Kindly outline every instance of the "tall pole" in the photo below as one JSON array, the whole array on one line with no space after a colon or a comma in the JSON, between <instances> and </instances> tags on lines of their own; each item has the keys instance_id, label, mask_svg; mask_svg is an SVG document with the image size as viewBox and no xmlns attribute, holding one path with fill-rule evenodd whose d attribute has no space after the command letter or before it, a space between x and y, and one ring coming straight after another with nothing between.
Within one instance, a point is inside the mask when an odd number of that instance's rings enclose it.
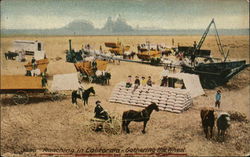
<instances>
[{"instance_id":1,"label":"tall pole","mask_svg":"<svg viewBox=\"0 0 250 157\"><path fill-rule=\"evenodd\" d=\"M71 39L69 39L69 51L70 53L72 49L71 44Z\"/></svg>"}]
</instances>

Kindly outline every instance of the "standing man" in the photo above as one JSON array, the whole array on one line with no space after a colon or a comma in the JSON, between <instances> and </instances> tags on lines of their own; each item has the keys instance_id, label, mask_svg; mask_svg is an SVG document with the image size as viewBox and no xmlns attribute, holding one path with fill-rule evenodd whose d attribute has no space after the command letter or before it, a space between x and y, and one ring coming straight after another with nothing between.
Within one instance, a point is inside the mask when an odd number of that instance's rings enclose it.
<instances>
[{"instance_id":1,"label":"standing man","mask_svg":"<svg viewBox=\"0 0 250 157\"><path fill-rule=\"evenodd\" d=\"M166 87L167 85L168 79L169 71L166 65L165 64L164 69L161 74L161 86L162 86Z\"/></svg>"},{"instance_id":2,"label":"standing man","mask_svg":"<svg viewBox=\"0 0 250 157\"><path fill-rule=\"evenodd\" d=\"M221 100L221 96L222 98L221 93L221 92L222 91L218 90L215 96L215 107L216 107L220 108Z\"/></svg>"}]
</instances>

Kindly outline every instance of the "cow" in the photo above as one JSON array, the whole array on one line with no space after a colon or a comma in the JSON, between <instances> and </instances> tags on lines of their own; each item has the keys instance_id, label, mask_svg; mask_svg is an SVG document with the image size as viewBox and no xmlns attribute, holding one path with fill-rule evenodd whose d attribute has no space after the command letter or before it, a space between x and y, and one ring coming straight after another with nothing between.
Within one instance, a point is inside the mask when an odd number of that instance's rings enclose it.
<instances>
[{"instance_id":1,"label":"cow","mask_svg":"<svg viewBox=\"0 0 250 157\"><path fill-rule=\"evenodd\" d=\"M200 113L202 125L205 135L206 138L208 138L208 128L210 128L210 136L212 139L213 133L213 129L215 120L214 109L212 108L205 108L201 109Z\"/></svg>"},{"instance_id":2,"label":"cow","mask_svg":"<svg viewBox=\"0 0 250 157\"><path fill-rule=\"evenodd\" d=\"M222 136L222 140L224 140L225 132L230 125L230 115L227 113L225 112L221 112L223 113L219 113L217 121L218 137Z\"/></svg>"}]
</instances>

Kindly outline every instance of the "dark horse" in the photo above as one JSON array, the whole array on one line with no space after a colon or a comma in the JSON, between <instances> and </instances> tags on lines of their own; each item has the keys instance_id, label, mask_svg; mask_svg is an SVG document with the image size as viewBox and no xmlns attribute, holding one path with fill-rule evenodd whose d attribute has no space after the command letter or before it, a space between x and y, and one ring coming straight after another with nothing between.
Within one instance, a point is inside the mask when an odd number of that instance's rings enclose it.
<instances>
[{"instance_id":1,"label":"dark horse","mask_svg":"<svg viewBox=\"0 0 250 157\"><path fill-rule=\"evenodd\" d=\"M13 52L7 51L9 52L5 53L5 59L8 60L9 59L14 60L16 56L17 58L18 54L19 53Z\"/></svg>"},{"instance_id":2,"label":"dark horse","mask_svg":"<svg viewBox=\"0 0 250 157\"><path fill-rule=\"evenodd\" d=\"M125 111L122 116L122 127L123 131L126 131L126 133L130 133L128 126L131 121L140 122L144 122L144 124L143 128L142 133L146 133L145 131L146 125L148 121L150 118L150 116L153 110L159 111L159 109L157 105L155 104L157 103L150 103L152 104L146 107L146 108L141 111L135 111L133 110Z\"/></svg>"},{"instance_id":3,"label":"dark horse","mask_svg":"<svg viewBox=\"0 0 250 157\"><path fill-rule=\"evenodd\" d=\"M82 99L84 102L84 107L86 103L87 105L88 103L88 99L90 95L90 93L96 94L95 93L95 91L93 87L91 87L86 90L82 92L82 96L80 96L77 92L77 90L72 91L72 101L73 105L75 102L77 105L77 98Z\"/></svg>"},{"instance_id":4,"label":"dark horse","mask_svg":"<svg viewBox=\"0 0 250 157\"><path fill-rule=\"evenodd\" d=\"M201 109L200 116L201 116L202 126L203 127L206 138L208 138L208 127L210 127L210 136L212 139L213 131L214 124L215 118L214 113L214 109L210 108L203 108L205 109Z\"/></svg>"}]
</instances>

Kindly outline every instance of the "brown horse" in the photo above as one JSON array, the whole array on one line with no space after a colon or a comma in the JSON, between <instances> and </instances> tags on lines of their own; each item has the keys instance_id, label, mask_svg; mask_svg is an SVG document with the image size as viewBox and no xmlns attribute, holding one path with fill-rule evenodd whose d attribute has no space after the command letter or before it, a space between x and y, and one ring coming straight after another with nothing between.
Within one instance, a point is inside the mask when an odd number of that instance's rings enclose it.
<instances>
[{"instance_id":1,"label":"brown horse","mask_svg":"<svg viewBox=\"0 0 250 157\"><path fill-rule=\"evenodd\" d=\"M202 126L203 127L206 138L208 138L208 127L210 127L210 136L212 139L213 134L214 120L215 122L214 109L212 108L203 108L202 110L201 108L200 114L201 118Z\"/></svg>"},{"instance_id":2,"label":"brown horse","mask_svg":"<svg viewBox=\"0 0 250 157\"><path fill-rule=\"evenodd\" d=\"M159 109L157 105L155 104L157 103L150 103L152 104L146 107L146 108L141 111L135 111L133 110L125 111L122 116L122 127L123 131L127 132L125 133L130 133L130 131L128 127L128 125L129 125L131 121L140 122L144 122L144 124L143 128L142 133L146 133L145 131L146 125L148 121L150 118L150 116L153 110L159 111Z\"/></svg>"}]
</instances>

